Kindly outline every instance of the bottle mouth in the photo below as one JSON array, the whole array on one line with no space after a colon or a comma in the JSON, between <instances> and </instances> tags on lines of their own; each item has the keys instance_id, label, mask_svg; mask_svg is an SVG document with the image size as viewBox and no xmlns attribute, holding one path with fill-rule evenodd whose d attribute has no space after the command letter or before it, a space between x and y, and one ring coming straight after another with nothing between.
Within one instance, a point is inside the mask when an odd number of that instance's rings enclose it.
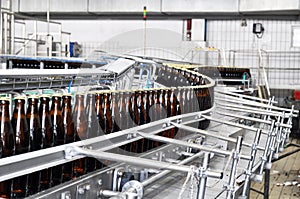
<instances>
[{"instance_id":1,"label":"bottle mouth","mask_svg":"<svg viewBox=\"0 0 300 199\"><path fill-rule=\"evenodd\" d=\"M44 94L40 95L40 98L50 98L52 96L49 94Z\"/></svg>"},{"instance_id":2,"label":"bottle mouth","mask_svg":"<svg viewBox=\"0 0 300 199\"><path fill-rule=\"evenodd\" d=\"M0 97L0 101L10 101L10 98L8 97Z\"/></svg>"},{"instance_id":3,"label":"bottle mouth","mask_svg":"<svg viewBox=\"0 0 300 199\"><path fill-rule=\"evenodd\" d=\"M23 95L18 96L14 97L15 100L25 100L27 98Z\"/></svg>"}]
</instances>

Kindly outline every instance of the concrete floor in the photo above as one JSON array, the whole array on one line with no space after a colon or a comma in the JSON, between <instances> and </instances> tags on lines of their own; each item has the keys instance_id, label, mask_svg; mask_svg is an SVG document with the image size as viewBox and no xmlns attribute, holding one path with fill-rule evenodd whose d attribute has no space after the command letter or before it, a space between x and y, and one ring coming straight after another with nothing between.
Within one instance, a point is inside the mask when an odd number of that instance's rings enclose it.
<instances>
[{"instance_id":1,"label":"concrete floor","mask_svg":"<svg viewBox=\"0 0 300 199\"><path fill-rule=\"evenodd\" d=\"M279 160L273 163L272 168L270 174L270 182L269 199L300 199L300 151L299 151L289 156ZM262 192L264 188L264 182L260 183L252 183L251 187ZM250 199L260 199L264 198L263 195L259 194L254 191L250 191ZM291 146L285 149L284 154L300 147ZM300 139L292 139L291 142L295 144L300 145ZM290 184L294 183L294 185Z\"/></svg>"}]
</instances>

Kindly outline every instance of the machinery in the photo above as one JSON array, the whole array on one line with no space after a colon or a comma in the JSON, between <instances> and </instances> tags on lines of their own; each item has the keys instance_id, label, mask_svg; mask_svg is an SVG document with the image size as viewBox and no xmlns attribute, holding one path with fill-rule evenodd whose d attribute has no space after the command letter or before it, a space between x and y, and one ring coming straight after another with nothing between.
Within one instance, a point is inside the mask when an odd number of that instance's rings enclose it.
<instances>
[{"instance_id":1,"label":"machinery","mask_svg":"<svg viewBox=\"0 0 300 199\"><path fill-rule=\"evenodd\" d=\"M296 110L278 107L274 98L263 99L230 91L225 86L216 86L214 78L220 77L231 86L236 85L247 93L250 86L250 72L246 69L231 69L239 83L234 85L232 76L226 79L225 72L230 69L221 69L222 75L201 74L207 71L186 63L175 63L171 61L125 56L116 57L115 61L108 64L99 61L51 59L32 59L6 56L1 58L3 66L0 75L2 83L0 87L2 94L10 98L11 104L14 97L18 95L26 95L30 91L38 95L50 90L55 93L60 92L76 93L80 92L107 97L103 102L104 120L114 122L119 127L118 131L102 129L102 135L74 142L0 159L0 182L58 166L74 162L87 158L97 158L103 167L85 174L26 197L31 198L81 199L86 198L134 199L149 198L249 198L250 181L262 181L264 172L269 172L273 162L289 141L292 118L298 114ZM115 100L120 101L123 96L128 96L126 102L132 102L127 106L127 128L121 128L121 123L125 117L119 118L122 105L118 104L118 115L115 115ZM142 112L147 113L142 123ZM106 116L110 110L112 119ZM153 98L153 102L146 101Z\"/></svg>"}]
</instances>

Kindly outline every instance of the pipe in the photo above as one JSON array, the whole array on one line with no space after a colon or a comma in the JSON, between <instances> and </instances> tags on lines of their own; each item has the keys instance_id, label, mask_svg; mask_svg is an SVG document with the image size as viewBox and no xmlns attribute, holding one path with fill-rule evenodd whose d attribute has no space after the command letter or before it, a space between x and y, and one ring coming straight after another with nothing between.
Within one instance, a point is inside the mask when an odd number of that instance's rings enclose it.
<instances>
[{"instance_id":1,"label":"pipe","mask_svg":"<svg viewBox=\"0 0 300 199\"><path fill-rule=\"evenodd\" d=\"M255 137L252 148L251 153L251 157L253 157L254 158L250 161L249 161L247 170L245 172L246 177L245 178L242 194L239 198L240 199L242 199L247 198L247 194L249 197L250 182L251 179L250 179L252 172L252 171L254 164L255 156L256 158L257 147L259 143L261 132L261 130L258 130L255 135Z\"/></svg>"},{"instance_id":2,"label":"pipe","mask_svg":"<svg viewBox=\"0 0 300 199\"><path fill-rule=\"evenodd\" d=\"M138 134L145 138L157 141L161 141L162 142L175 144L185 146L202 150L207 152L211 152L216 153L222 155L229 156L233 153L230 151L226 151L214 148L211 148L196 144L192 143L188 143L185 141L178 140L164 137L155 135L150 135L145 133L139 132L138 133ZM246 155L240 155L240 158L247 160L251 160L251 157Z\"/></svg>"},{"instance_id":3,"label":"pipe","mask_svg":"<svg viewBox=\"0 0 300 199\"><path fill-rule=\"evenodd\" d=\"M220 95L222 96L218 97L216 95L215 99L222 101L224 101L243 104L254 106L266 108L272 110L276 110L281 112L282 111L290 112L293 110L291 109L278 107L271 105L257 102L243 99L229 96Z\"/></svg>"},{"instance_id":4,"label":"pipe","mask_svg":"<svg viewBox=\"0 0 300 199\"><path fill-rule=\"evenodd\" d=\"M244 119L253 121L267 124L271 125L272 122L270 120L266 120L252 117L249 117L241 115L237 115L226 112L216 111L216 113L223 115L229 116L232 117ZM279 126L289 128L293 127L292 126L287 124L282 123L281 122Z\"/></svg>"},{"instance_id":5,"label":"pipe","mask_svg":"<svg viewBox=\"0 0 300 199\"><path fill-rule=\"evenodd\" d=\"M160 173L155 175L148 179L142 182L142 184L145 188L146 187L156 182L156 181L170 173L172 172L170 170L166 170L161 172ZM183 160L176 165L183 165L188 163L194 160L195 159L200 157L203 156L204 152L200 151L202 152L199 152L194 155Z\"/></svg>"},{"instance_id":6,"label":"pipe","mask_svg":"<svg viewBox=\"0 0 300 199\"><path fill-rule=\"evenodd\" d=\"M219 93L223 93L223 94L235 96L245 98L247 99L258 100L263 102L267 102L268 104L269 100L260 98L257 97L244 95L231 92L227 91L216 90L215 92ZM272 101L272 103L279 103L276 101Z\"/></svg>"},{"instance_id":7,"label":"pipe","mask_svg":"<svg viewBox=\"0 0 300 199\"><path fill-rule=\"evenodd\" d=\"M211 116L202 115L202 117L204 117L206 119L220 123L225 124L232 126L238 127L252 131L256 131L259 129L254 127L253 127L240 124L228 121L225 121L220 119L209 117ZM262 134L268 134L268 131L264 130L262 130Z\"/></svg>"},{"instance_id":8,"label":"pipe","mask_svg":"<svg viewBox=\"0 0 300 199\"><path fill-rule=\"evenodd\" d=\"M226 198L228 199L232 199L234 198L233 194L235 189L236 174L237 166L239 159L239 155L241 151L242 142L243 138L240 136L237 137L237 142L233 157L232 158L232 165L230 174L229 181L227 188L227 194Z\"/></svg>"},{"instance_id":9,"label":"pipe","mask_svg":"<svg viewBox=\"0 0 300 199\"><path fill-rule=\"evenodd\" d=\"M236 139L229 137L227 137L215 134L214 132L210 132L203 130L199 129L184 125L172 122L171 123L172 125L180 129L181 129L192 132L199 133L199 134L215 138L226 141L234 143L236 143ZM252 144L243 142L243 146L250 147L252 147ZM264 148L260 146L258 146L257 149L260 150L264 150Z\"/></svg>"},{"instance_id":10,"label":"pipe","mask_svg":"<svg viewBox=\"0 0 300 199\"><path fill-rule=\"evenodd\" d=\"M283 116L282 112L271 111L265 110L260 109L247 106L238 105L226 103L214 102L217 104L221 106L222 107L220 108L228 106L227 107L239 108L239 111L248 111L246 112L252 111L250 112L261 114L273 116ZM292 115L295 117L298 115L294 114ZM286 116L287 119L290 116Z\"/></svg>"},{"instance_id":11,"label":"pipe","mask_svg":"<svg viewBox=\"0 0 300 199\"><path fill-rule=\"evenodd\" d=\"M100 151L102 152L95 152L95 151L74 146L75 147L70 147L65 150L66 156L67 159L69 155L71 156L84 155L92 157L99 159L104 159L112 161L124 162L125 163L132 164L145 167L150 167L158 169L164 169L182 172L190 172L190 167L182 165L179 166L179 165L162 162L149 159L142 158L136 157L131 156L130 159L128 156L106 152Z\"/></svg>"},{"instance_id":12,"label":"pipe","mask_svg":"<svg viewBox=\"0 0 300 199\"><path fill-rule=\"evenodd\" d=\"M205 197L205 190L207 179L206 173L208 166L210 158L210 153L206 152L204 155L202 166L200 171L204 171L201 173L200 174L200 178L198 186L197 195L197 199L204 199Z\"/></svg>"}]
</instances>

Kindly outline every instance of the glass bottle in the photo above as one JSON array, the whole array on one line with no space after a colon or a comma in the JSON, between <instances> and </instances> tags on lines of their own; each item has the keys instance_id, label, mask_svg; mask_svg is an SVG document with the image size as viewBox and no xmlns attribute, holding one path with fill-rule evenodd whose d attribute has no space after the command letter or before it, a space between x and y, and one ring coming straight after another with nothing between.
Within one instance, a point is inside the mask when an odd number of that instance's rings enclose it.
<instances>
[{"instance_id":1,"label":"glass bottle","mask_svg":"<svg viewBox=\"0 0 300 199\"><path fill-rule=\"evenodd\" d=\"M201 88L200 87L198 96L199 106L200 110L204 110L208 109L212 107L211 100L211 96L208 88ZM201 129L205 129L209 126L210 122L209 120L206 120L199 122L198 128ZM202 78L200 81L200 85L205 85L206 83L204 79Z\"/></svg>"},{"instance_id":2,"label":"glass bottle","mask_svg":"<svg viewBox=\"0 0 300 199\"><path fill-rule=\"evenodd\" d=\"M98 120L100 126L102 130L100 133L103 135L105 131L105 118L103 110L104 110L104 94L103 92L99 92L95 94L95 105L96 113Z\"/></svg>"},{"instance_id":3,"label":"glass bottle","mask_svg":"<svg viewBox=\"0 0 300 199\"><path fill-rule=\"evenodd\" d=\"M0 98L0 147L1 145L0 152L0 158L3 158L11 156L15 154L15 139L14 134L11 123L9 113L9 105L10 99L8 98ZM0 198L10 198L12 197L11 193L12 187L12 180L11 179L4 181L0 182Z\"/></svg>"},{"instance_id":4,"label":"glass bottle","mask_svg":"<svg viewBox=\"0 0 300 199\"><path fill-rule=\"evenodd\" d=\"M168 96L168 90L166 89L161 89L159 103L160 101L161 113L161 119L167 118L168 116L168 108L170 108L170 106L168 107L167 101L171 101L170 100ZM166 130L161 132L157 135L159 135L165 137L169 137L169 130ZM162 145L163 143L164 142L159 142L159 145Z\"/></svg>"},{"instance_id":5,"label":"glass bottle","mask_svg":"<svg viewBox=\"0 0 300 199\"><path fill-rule=\"evenodd\" d=\"M93 92L87 94L87 103L86 107L87 125L87 138L92 138L96 137L100 135L100 131L101 131L97 116L96 111L95 93L91 93Z\"/></svg>"},{"instance_id":6,"label":"glass bottle","mask_svg":"<svg viewBox=\"0 0 300 199\"><path fill-rule=\"evenodd\" d=\"M42 134L44 138L43 141L43 148L49 148L54 146L54 139L53 128L51 120L50 112L49 111L50 95L45 94L41 96L40 97L39 115L40 121ZM52 186L52 168L48 168L41 171L40 191L41 190L45 190Z\"/></svg>"},{"instance_id":7,"label":"glass bottle","mask_svg":"<svg viewBox=\"0 0 300 199\"><path fill-rule=\"evenodd\" d=\"M63 94L62 99L62 110L63 126L63 130L66 137L65 143L71 143L75 141L75 131L74 124L72 118L72 104L71 106L72 95L68 94ZM73 162L69 162L63 165L63 182L65 182L71 180L73 176Z\"/></svg>"},{"instance_id":8,"label":"glass bottle","mask_svg":"<svg viewBox=\"0 0 300 199\"><path fill-rule=\"evenodd\" d=\"M126 130L128 127L128 123L127 119L128 121L127 115L128 117L126 110L127 109L126 104L125 95L125 91L120 91L119 96L120 96L119 99L118 103L119 111L119 115L120 121L119 126L120 130Z\"/></svg>"},{"instance_id":9,"label":"glass bottle","mask_svg":"<svg viewBox=\"0 0 300 199\"><path fill-rule=\"evenodd\" d=\"M66 139L64 131L63 121L61 103L62 105L62 95L57 93L52 95L52 102L50 111L51 121L53 126L54 146L58 146L64 144L65 144ZM63 165L59 165L52 168L52 180L53 186L61 184L63 179L62 180L63 174Z\"/></svg>"},{"instance_id":10,"label":"glass bottle","mask_svg":"<svg viewBox=\"0 0 300 199\"><path fill-rule=\"evenodd\" d=\"M84 93L77 93L75 96L75 104L73 114L73 118L75 129L75 141L78 141L87 139L87 118L84 105ZM75 160L73 163L73 178L77 178L85 174L86 174L87 160L87 158L80 158L82 159Z\"/></svg>"},{"instance_id":11,"label":"glass bottle","mask_svg":"<svg viewBox=\"0 0 300 199\"><path fill-rule=\"evenodd\" d=\"M16 140L15 145L16 143L15 154L17 155L29 152L30 150L30 135L26 119L25 110L25 97L23 96L18 96L14 98L15 105L11 122L15 137ZM27 196L28 182L28 175L24 175L13 179L12 196L12 198L23 198Z\"/></svg>"},{"instance_id":12,"label":"glass bottle","mask_svg":"<svg viewBox=\"0 0 300 199\"><path fill-rule=\"evenodd\" d=\"M112 114L111 103L111 94L107 92L105 92L104 95L104 109L105 125L105 134L108 134L112 132L113 128Z\"/></svg>"},{"instance_id":13,"label":"glass bottle","mask_svg":"<svg viewBox=\"0 0 300 199\"><path fill-rule=\"evenodd\" d=\"M147 92L146 90L142 90L139 92L140 98L139 96L140 103L138 103L139 107L140 117L140 125L142 125L148 123L148 119L149 115L147 115L146 106L147 102L149 105L149 99L147 99ZM141 152L144 152L148 150L149 148L149 140L144 138L140 141L142 141L142 145L143 147Z\"/></svg>"},{"instance_id":14,"label":"glass bottle","mask_svg":"<svg viewBox=\"0 0 300 199\"><path fill-rule=\"evenodd\" d=\"M132 106L133 106L132 99L133 101L133 96L131 92L130 91L126 91L125 95L126 109L126 113L128 114L127 127L127 128L131 128L134 127L134 114Z\"/></svg>"},{"instance_id":15,"label":"glass bottle","mask_svg":"<svg viewBox=\"0 0 300 199\"><path fill-rule=\"evenodd\" d=\"M146 94L144 100L145 98L145 105L146 119L146 123L150 123L152 121L153 117L154 116L150 115L153 104L154 104L153 93L152 94L153 89L148 89L147 91L146 89ZM147 139L147 143L146 147L145 145L146 149L144 147L144 151L151 150L153 146L153 141L149 139Z\"/></svg>"},{"instance_id":16,"label":"glass bottle","mask_svg":"<svg viewBox=\"0 0 300 199\"><path fill-rule=\"evenodd\" d=\"M170 99L170 117L176 116L178 113L178 101L175 94L175 88L171 88L169 91ZM178 128L172 128L171 130L170 128L170 132L169 137L171 138L175 138L176 135L178 131Z\"/></svg>"},{"instance_id":17,"label":"glass bottle","mask_svg":"<svg viewBox=\"0 0 300 199\"><path fill-rule=\"evenodd\" d=\"M148 89L143 93L145 93L144 100L145 107L146 117L146 123L150 123L151 121L151 119L149 113L151 105L150 102L151 91Z\"/></svg>"},{"instance_id":18,"label":"glass bottle","mask_svg":"<svg viewBox=\"0 0 300 199\"><path fill-rule=\"evenodd\" d=\"M95 103L95 94L93 93L88 93L87 96L87 104L86 108L87 122L87 138L93 138L99 136L101 131L97 116L96 112ZM86 169L87 173L90 172L94 171L94 170L102 168L101 162L96 159L89 157L87 159L87 165Z\"/></svg>"},{"instance_id":19,"label":"glass bottle","mask_svg":"<svg viewBox=\"0 0 300 199\"><path fill-rule=\"evenodd\" d=\"M120 130L126 130L128 127L129 120L128 122L129 116L127 111L126 100L126 95L127 97L126 91L123 90L119 92L119 99L118 103L119 111L119 116L120 120L119 125ZM120 146L120 149L123 149L123 153L125 153L125 151L130 151L130 144L125 144L127 145Z\"/></svg>"},{"instance_id":20,"label":"glass bottle","mask_svg":"<svg viewBox=\"0 0 300 199\"><path fill-rule=\"evenodd\" d=\"M112 125L112 129L111 133L116 132L120 130L119 126L121 122L120 120L120 116L119 109L117 102L119 97L119 93L115 92L117 91L112 91L111 94L111 109Z\"/></svg>"},{"instance_id":21,"label":"glass bottle","mask_svg":"<svg viewBox=\"0 0 300 199\"><path fill-rule=\"evenodd\" d=\"M29 128L30 134L30 151L35 151L39 150L43 148L43 138L39 115L38 110L38 97L36 96L29 96L28 101L28 106L26 114L27 123ZM28 195L32 195L40 191L40 187L41 173L42 172L38 171L30 174L29 173L28 180Z\"/></svg>"},{"instance_id":22,"label":"glass bottle","mask_svg":"<svg viewBox=\"0 0 300 199\"><path fill-rule=\"evenodd\" d=\"M132 119L134 123L133 126L140 125L140 115L137 102L138 100L138 91L133 91L131 96L132 104L132 108L131 112L132 110L131 115L132 115L131 119ZM137 153L141 151L142 149L143 148L139 145L142 145L142 143L138 141L135 141L131 143L131 152Z\"/></svg>"},{"instance_id":23,"label":"glass bottle","mask_svg":"<svg viewBox=\"0 0 300 199\"><path fill-rule=\"evenodd\" d=\"M144 90L139 90L135 92L136 97L136 101L137 111L139 122L138 120L138 125L141 125L146 124L147 117L146 115L144 102L145 94ZM139 153L141 153L145 150L147 150L147 143L146 139L143 138L137 141L137 152Z\"/></svg>"},{"instance_id":24,"label":"glass bottle","mask_svg":"<svg viewBox=\"0 0 300 199\"><path fill-rule=\"evenodd\" d=\"M188 113L188 109L187 96L187 88L183 87L181 91L180 103L181 105L180 104L181 108L181 114L185 114ZM182 132L181 134L183 138L184 137L187 135L187 132L183 130L181 130Z\"/></svg>"},{"instance_id":25,"label":"glass bottle","mask_svg":"<svg viewBox=\"0 0 300 199\"><path fill-rule=\"evenodd\" d=\"M154 92L154 103L153 107L151 111L152 113L151 115L155 118L154 121L158 121L158 120L162 119L163 112L160 97L161 99L161 90L159 89L155 89ZM157 141L153 141L153 148L157 147L159 146L159 142Z\"/></svg>"}]
</instances>

